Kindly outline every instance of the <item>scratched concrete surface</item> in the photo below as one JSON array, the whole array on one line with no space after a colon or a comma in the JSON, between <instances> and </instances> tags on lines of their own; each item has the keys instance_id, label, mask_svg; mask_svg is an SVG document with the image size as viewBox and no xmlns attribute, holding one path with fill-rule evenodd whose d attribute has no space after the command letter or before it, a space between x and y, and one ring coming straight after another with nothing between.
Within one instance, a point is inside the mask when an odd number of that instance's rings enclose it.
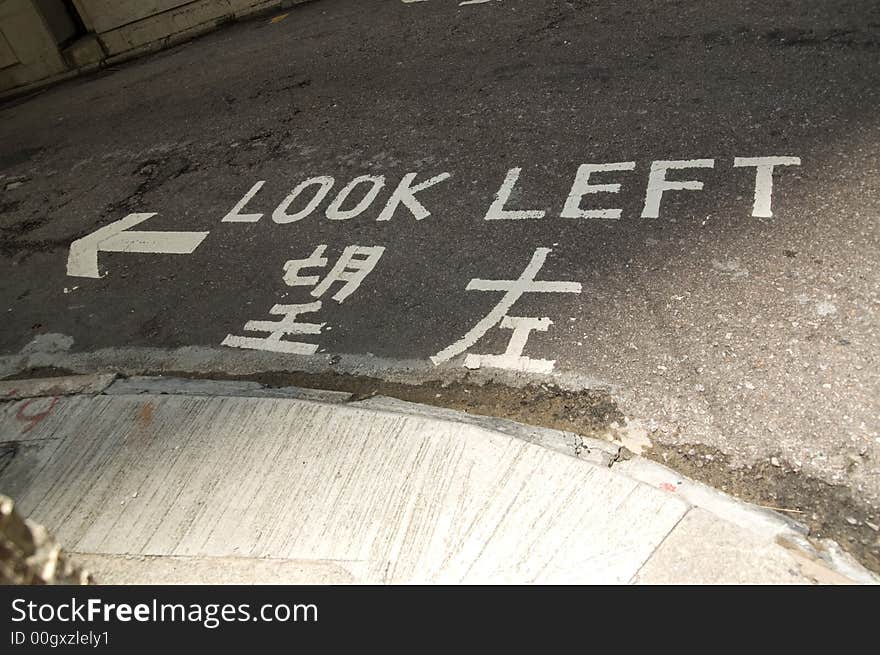
<instances>
[{"instance_id":1,"label":"scratched concrete surface","mask_svg":"<svg viewBox=\"0 0 880 655\"><path fill-rule=\"evenodd\" d=\"M334 261L347 245L385 246L385 255L357 292L340 305L327 299L315 321L326 322L314 360L330 371L340 364L389 378L414 362L443 380L468 372L458 360L434 368L429 358L459 339L497 303L498 293L465 290L472 279L509 279L522 271L537 247L553 248L540 278L582 284L582 293L531 294L515 305L516 316L551 318L549 330L531 334L524 354L556 363L553 376L611 389L624 414L644 421L657 458L743 497L786 510L846 543L880 571L880 230L880 5L874 0L728 1L510 0L460 7L455 0L323 0L294 9L284 21L240 23L179 47L0 106L0 353L12 357L46 334L61 335L54 364L101 373L103 362L134 373L188 362L191 371L284 370L303 365L282 355L223 349L223 340L279 303L308 302L309 290L285 285L284 264L326 244ZM132 213L157 212L142 229L211 232L190 256L100 252L101 279L68 278L65 267L70 243ZM335 176L336 188L363 174L386 176L387 186L369 210L351 220L328 221L329 196L310 217L287 225L272 221L273 211L296 185L312 175ZM561 217L578 165L630 161L636 169L598 175L595 182L622 183L621 191L584 198L584 207L622 209L619 221ZM675 172L679 179L700 179L704 189L665 194L659 218L642 218L649 169L654 160L714 158L714 168ZM410 171L423 179L449 171L452 177L419 195L431 216L417 222L405 207L390 221L375 220L394 186ZM797 156L802 165L781 167L774 178L772 218L752 216L755 171L733 167L734 157ZM483 220L508 170L523 168L508 208L547 212L543 219ZM266 183L244 210L266 214L257 224L220 221L257 181ZM468 354L504 353L511 331L496 326ZM518 373L518 385L542 378Z\"/></svg>"},{"instance_id":2,"label":"scratched concrete surface","mask_svg":"<svg viewBox=\"0 0 880 655\"><path fill-rule=\"evenodd\" d=\"M536 446L486 432L418 418L304 402L259 399L150 396L61 399L51 415L25 437L23 451L3 472L0 485L16 499L21 512L50 527L71 552L199 557L246 557L364 563L368 580L387 582L628 582L688 508L682 501L625 477ZM11 434L18 428L15 404L5 405L0 433Z\"/></svg>"},{"instance_id":3,"label":"scratched concrete surface","mask_svg":"<svg viewBox=\"0 0 880 655\"><path fill-rule=\"evenodd\" d=\"M617 472L495 430L457 421L447 414L387 412L372 406L265 397L128 394L116 394L5 401L0 404L0 438L18 448L0 470L0 488L15 498L20 512L49 527L69 552L78 553L103 582L290 582L613 583L642 582L846 582L852 580L795 549L787 550L777 543L780 535L798 536L781 526L754 531L687 503L683 498Z\"/></svg>"}]
</instances>

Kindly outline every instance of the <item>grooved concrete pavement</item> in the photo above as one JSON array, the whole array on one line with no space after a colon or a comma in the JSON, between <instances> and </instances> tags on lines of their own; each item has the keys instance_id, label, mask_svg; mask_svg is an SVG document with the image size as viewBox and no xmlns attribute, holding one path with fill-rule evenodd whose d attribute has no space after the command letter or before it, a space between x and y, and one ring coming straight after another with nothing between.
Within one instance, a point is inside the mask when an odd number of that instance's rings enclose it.
<instances>
[{"instance_id":1,"label":"grooved concrete pavement","mask_svg":"<svg viewBox=\"0 0 880 655\"><path fill-rule=\"evenodd\" d=\"M99 394L90 379L82 395L19 399L0 402L0 439L8 447L0 473L0 489L14 497L21 512L51 529L69 552L79 553L101 582L496 583L760 582L839 582L851 580L815 553L800 549L797 531L746 529L691 504L679 496L602 466L483 425L453 420L448 411L433 416L425 407L408 412L404 402L374 406L328 397L331 402L264 396L245 384L240 395L215 395L217 384L199 383L159 384L113 382ZM549 431L549 441L564 434Z\"/></svg>"}]
</instances>

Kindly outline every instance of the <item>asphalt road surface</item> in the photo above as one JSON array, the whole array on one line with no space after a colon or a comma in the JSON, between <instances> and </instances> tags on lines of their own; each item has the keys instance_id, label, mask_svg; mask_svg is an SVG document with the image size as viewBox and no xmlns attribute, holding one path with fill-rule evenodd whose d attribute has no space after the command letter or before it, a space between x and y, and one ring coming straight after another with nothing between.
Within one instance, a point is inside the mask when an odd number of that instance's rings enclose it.
<instances>
[{"instance_id":1,"label":"asphalt road surface","mask_svg":"<svg viewBox=\"0 0 880 655\"><path fill-rule=\"evenodd\" d=\"M601 391L612 406L607 423L627 421L648 454L747 499L781 509L840 541L873 569L880 569L880 292L880 115L880 6L872 0L745 2L503 0L460 6L456 0L322 0L295 8L274 23L267 17L230 26L179 47L0 104L0 376L41 364L75 371L112 365L127 372L167 370L231 375L298 371L356 373L380 380L460 385L496 379L513 388L542 383L532 395L496 393L485 405L534 404L537 423L552 389ZM437 384L424 395L445 402Z\"/></svg>"}]
</instances>

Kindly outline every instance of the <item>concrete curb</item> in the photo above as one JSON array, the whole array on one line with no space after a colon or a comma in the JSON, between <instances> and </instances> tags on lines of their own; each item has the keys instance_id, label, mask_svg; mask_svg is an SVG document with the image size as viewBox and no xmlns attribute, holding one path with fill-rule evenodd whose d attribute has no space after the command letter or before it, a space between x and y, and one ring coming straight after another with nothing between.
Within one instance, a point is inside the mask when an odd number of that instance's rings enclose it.
<instances>
[{"instance_id":1,"label":"concrete curb","mask_svg":"<svg viewBox=\"0 0 880 655\"><path fill-rule=\"evenodd\" d=\"M3 382L16 388L8 401L62 394L142 404L137 398L145 398L151 410L165 398L183 401L188 398L233 403L236 399L286 403L290 408L321 412L326 417L352 415L355 427L367 418L384 421L381 435L406 432L410 425L412 438L432 439L435 433L444 432L442 440L464 438L468 448L479 447L487 440L495 443L495 455L511 451L505 444L523 443L522 457L535 460L543 450L557 455L540 465L539 470L566 470L565 476L549 472L547 488L533 487L530 495L554 494L553 484L563 487L579 468L564 463L558 455L580 461L594 489L585 498L603 494L609 484L647 494L658 515L669 515L665 527L659 527L640 510L634 514L646 523L608 524L602 536L588 532L592 527L572 519L570 530L581 530L580 539L629 539L627 548L632 548L633 527L648 530L655 541L629 573L607 570L608 577L597 578L559 571L550 581L626 581L639 583L792 582L877 584L878 579L831 542L813 542L806 527L778 513L745 503L605 441L584 439L576 434L396 400L385 397L355 398L349 394L291 387L280 389L249 382L140 377L116 380L111 374ZM237 566L235 574L223 575L225 561L240 562L234 553L169 550L160 554L127 552L126 547L82 549L88 538L70 545L71 551L80 551L99 578L120 582L189 580L223 582L247 580L247 565ZM417 568L402 576L377 576L373 563L330 557L294 557L274 552L258 557L261 582L288 579L303 582L488 581L521 582L525 579L485 571L475 578L461 573L474 567L473 561L461 570L430 569L430 575ZM600 506L592 509L592 518L609 513ZM335 443L338 433L328 429L328 443ZM512 558L519 545L506 544ZM380 448L388 441L384 435L376 443ZM584 492L577 485L565 493ZM557 555L547 555L544 569ZM597 479L590 471L607 471ZM273 560L290 575L281 575ZM4 427L0 402L0 435ZM334 551L333 544L322 546L326 552ZM618 546L610 543L605 554ZM81 536L82 527L72 532Z\"/></svg>"},{"instance_id":2,"label":"concrete curb","mask_svg":"<svg viewBox=\"0 0 880 655\"><path fill-rule=\"evenodd\" d=\"M105 391L113 382L116 378L116 374L92 374L21 380L10 380L0 381L0 399L9 400L44 397L74 395L78 394L95 395Z\"/></svg>"}]
</instances>

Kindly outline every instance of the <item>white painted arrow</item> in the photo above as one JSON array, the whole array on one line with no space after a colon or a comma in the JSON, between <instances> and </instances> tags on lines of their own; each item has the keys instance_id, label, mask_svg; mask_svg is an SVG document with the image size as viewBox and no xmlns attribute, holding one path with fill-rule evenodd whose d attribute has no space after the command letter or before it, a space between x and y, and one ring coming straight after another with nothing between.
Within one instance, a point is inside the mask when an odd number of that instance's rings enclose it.
<instances>
[{"instance_id":1,"label":"white painted arrow","mask_svg":"<svg viewBox=\"0 0 880 655\"><path fill-rule=\"evenodd\" d=\"M108 225L87 236L73 242L70 247L67 265L67 276L100 278L97 255L99 251L112 252L180 254L191 254L209 234L209 232L152 232L127 230L156 215L156 213L135 213Z\"/></svg>"}]
</instances>

